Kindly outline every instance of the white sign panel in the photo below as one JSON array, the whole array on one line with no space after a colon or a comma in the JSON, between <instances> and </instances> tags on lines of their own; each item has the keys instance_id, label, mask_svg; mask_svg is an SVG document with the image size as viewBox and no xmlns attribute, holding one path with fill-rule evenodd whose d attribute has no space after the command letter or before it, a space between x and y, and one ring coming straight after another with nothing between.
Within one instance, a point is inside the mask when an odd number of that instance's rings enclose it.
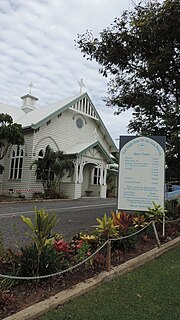
<instances>
[{"instance_id":1,"label":"white sign panel","mask_svg":"<svg viewBox=\"0 0 180 320\"><path fill-rule=\"evenodd\" d=\"M165 160L164 151L161 145L156 141L150 138L146 137L138 137L132 139L123 145L120 151L119 172L118 199L118 209L131 210L146 211L148 207L152 207L152 201L159 205L164 206L164 172Z\"/></svg>"}]
</instances>

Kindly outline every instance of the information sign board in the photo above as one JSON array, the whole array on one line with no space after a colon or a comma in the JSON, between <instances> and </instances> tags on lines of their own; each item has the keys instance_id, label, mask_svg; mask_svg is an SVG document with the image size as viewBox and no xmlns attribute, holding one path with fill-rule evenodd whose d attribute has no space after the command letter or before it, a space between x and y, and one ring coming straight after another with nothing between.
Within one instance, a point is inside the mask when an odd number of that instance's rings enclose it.
<instances>
[{"instance_id":1,"label":"information sign board","mask_svg":"<svg viewBox=\"0 0 180 320\"><path fill-rule=\"evenodd\" d=\"M164 207L164 189L165 155L165 137L153 137L121 136L120 139L119 168L118 191L118 209L138 211L146 211L148 207L152 207L152 201Z\"/></svg>"}]
</instances>

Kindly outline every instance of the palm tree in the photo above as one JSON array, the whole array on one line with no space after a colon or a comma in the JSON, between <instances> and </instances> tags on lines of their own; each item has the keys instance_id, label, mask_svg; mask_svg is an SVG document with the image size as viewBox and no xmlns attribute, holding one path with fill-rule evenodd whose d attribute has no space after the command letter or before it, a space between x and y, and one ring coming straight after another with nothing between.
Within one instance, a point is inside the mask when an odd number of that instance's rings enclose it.
<instances>
[{"instance_id":1,"label":"palm tree","mask_svg":"<svg viewBox=\"0 0 180 320\"><path fill-rule=\"evenodd\" d=\"M31 163L31 168L35 165L36 165L36 169L35 171L38 178L38 179L42 181L43 186L45 194L45 196L50 194L51 192L55 193L56 185L58 184L60 188L60 181L61 179L64 175L67 170L69 171L69 176L71 173L72 168L72 164L69 160L67 156L61 151L53 151L53 149L48 145L45 150L45 153L43 157L33 161L32 165Z\"/></svg>"}]
</instances>

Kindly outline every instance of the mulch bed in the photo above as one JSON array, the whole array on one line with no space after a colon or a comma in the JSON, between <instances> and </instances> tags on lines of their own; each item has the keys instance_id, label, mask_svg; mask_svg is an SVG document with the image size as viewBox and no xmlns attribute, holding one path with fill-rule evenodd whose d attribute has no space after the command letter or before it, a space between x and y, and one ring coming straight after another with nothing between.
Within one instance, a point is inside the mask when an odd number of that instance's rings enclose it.
<instances>
[{"instance_id":1,"label":"mulch bed","mask_svg":"<svg viewBox=\"0 0 180 320\"><path fill-rule=\"evenodd\" d=\"M106 260L104 255L100 253L96 258L93 264L88 266L82 265L77 269L75 269L71 272L66 273L62 275L47 279L36 282L29 282L23 283L9 289L5 289L0 286L1 291L3 288L3 300L0 296L0 320L27 307L48 298L49 297L55 295L55 294L68 288L72 288L73 286L90 278L96 275L106 269ZM114 248L112 254L112 258L111 262L112 266L115 266L123 263L143 253L148 251L157 246L155 238L147 236L148 237L137 237L134 247L128 250L122 247L118 248ZM167 225L166 230L166 238L161 237L161 243L166 242L176 237L180 231L180 224L178 223ZM2 273L1 268L0 273Z\"/></svg>"}]
</instances>

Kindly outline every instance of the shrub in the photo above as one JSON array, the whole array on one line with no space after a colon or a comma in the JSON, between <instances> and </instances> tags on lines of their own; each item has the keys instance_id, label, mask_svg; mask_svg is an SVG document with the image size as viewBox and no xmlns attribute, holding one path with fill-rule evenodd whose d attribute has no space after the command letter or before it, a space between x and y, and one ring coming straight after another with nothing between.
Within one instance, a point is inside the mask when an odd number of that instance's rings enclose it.
<instances>
[{"instance_id":1,"label":"shrub","mask_svg":"<svg viewBox=\"0 0 180 320\"><path fill-rule=\"evenodd\" d=\"M38 251L37 247L35 243L31 244L31 245L21 248L21 252L16 253L8 249L8 254L6 254L4 261L4 265L6 270L6 274L13 275L19 277L33 277L45 275L50 275L51 273L55 273L63 270L69 267L69 263L65 255L61 252L57 252L53 247L49 245L44 248L41 254L39 259ZM11 287L22 281L20 280L14 280L6 278L3 282L4 286Z\"/></svg>"},{"instance_id":2,"label":"shrub","mask_svg":"<svg viewBox=\"0 0 180 320\"><path fill-rule=\"evenodd\" d=\"M49 240L53 238L56 235L52 233L53 227L57 224L59 220L57 220L56 215L54 212L50 217L50 213L45 213L44 209L37 210L35 207L35 218L33 222L32 222L30 218L22 216L21 217L22 221L29 227L32 233L28 235L32 238L33 241L36 245L38 252L39 256L49 242Z\"/></svg>"},{"instance_id":3,"label":"shrub","mask_svg":"<svg viewBox=\"0 0 180 320\"><path fill-rule=\"evenodd\" d=\"M126 234L131 226L132 226L132 215L128 214L127 213L123 211L121 213L120 210L117 214L113 212L111 212L113 220L113 223L114 225L117 229L119 234Z\"/></svg>"},{"instance_id":4,"label":"shrub","mask_svg":"<svg viewBox=\"0 0 180 320\"><path fill-rule=\"evenodd\" d=\"M38 264L38 252L37 248L35 244L34 244L30 246L26 246L26 247L21 249L22 254L19 258L19 266L17 272L18 276L36 276L37 274L37 267L38 269L38 275L45 275L57 272L66 269L68 266L68 262L65 256L62 252L57 253L55 249L51 246L49 245L44 248L41 254L40 258L39 267Z\"/></svg>"},{"instance_id":5,"label":"shrub","mask_svg":"<svg viewBox=\"0 0 180 320\"><path fill-rule=\"evenodd\" d=\"M107 217L106 213L105 213L102 219L98 218L96 218L96 219L99 224L95 226L96 228L97 233L102 237L106 239L108 239L113 236L117 236L117 232L116 227L114 224L113 218L109 217Z\"/></svg>"},{"instance_id":6,"label":"shrub","mask_svg":"<svg viewBox=\"0 0 180 320\"><path fill-rule=\"evenodd\" d=\"M44 192L34 192L32 196L33 198L38 199L42 199L46 196L44 196Z\"/></svg>"},{"instance_id":7,"label":"shrub","mask_svg":"<svg viewBox=\"0 0 180 320\"><path fill-rule=\"evenodd\" d=\"M41 267L40 265L43 258L43 256L41 257L42 254L46 254L47 251L48 253L49 248L45 249L52 241L56 235L56 234L52 232L54 227L58 222L57 217L56 219L56 215L54 212L51 216L48 212L46 214L44 209L37 210L35 207L35 217L33 223L30 218L22 216L21 217L22 221L30 228L31 232L30 236L34 243L36 247L38 255L37 265L37 269L36 273L38 276Z\"/></svg>"},{"instance_id":8,"label":"shrub","mask_svg":"<svg viewBox=\"0 0 180 320\"><path fill-rule=\"evenodd\" d=\"M146 226L148 223L146 220L145 216L143 215L135 215L137 216L133 216L132 221L133 227L136 229L140 229Z\"/></svg>"},{"instance_id":9,"label":"shrub","mask_svg":"<svg viewBox=\"0 0 180 320\"><path fill-rule=\"evenodd\" d=\"M166 211L167 209L166 215L169 219L173 219L174 221L176 218L177 213L178 215L178 200L176 199L169 199L171 200L167 200L165 201L165 205Z\"/></svg>"},{"instance_id":10,"label":"shrub","mask_svg":"<svg viewBox=\"0 0 180 320\"><path fill-rule=\"evenodd\" d=\"M132 250L134 250L135 246L135 245L137 238L135 235L134 237L130 237L122 240L113 241L112 244L112 252L117 251L115 250L119 250L123 252L124 253L128 251L128 252Z\"/></svg>"},{"instance_id":11,"label":"shrub","mask_svg":"<svg viewBox=\"0 0 180 320\"><path fill-rule=\"evenodd\" d=\"M163 208L158 204L157 205L154 201L153 203L152 201L153 207L148 207L148 212L146 213L146 217L150 219L148 220L154 220L156 222L162 222L163 218L164 216L165 218L165 215L167 211L167 210Z\"/></svg>"}]
</instances>

